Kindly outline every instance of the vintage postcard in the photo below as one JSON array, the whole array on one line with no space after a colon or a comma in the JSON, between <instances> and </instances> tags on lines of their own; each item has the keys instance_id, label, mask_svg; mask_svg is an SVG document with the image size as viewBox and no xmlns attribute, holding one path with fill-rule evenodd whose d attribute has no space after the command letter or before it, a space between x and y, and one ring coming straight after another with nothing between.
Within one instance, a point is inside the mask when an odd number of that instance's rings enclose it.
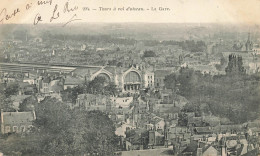
<instances>
[{"instance_id":1,"label":"vintage postcard","mask_svg":"<svg viewBox=\"0 0 260 156\"><path fill-rule=\"evenodd\" d=\"M0 5L0 150L0 156L168 156L260 156L260 12L260 0L10 0L1 0Z\"/></svg>"}]
</instances>

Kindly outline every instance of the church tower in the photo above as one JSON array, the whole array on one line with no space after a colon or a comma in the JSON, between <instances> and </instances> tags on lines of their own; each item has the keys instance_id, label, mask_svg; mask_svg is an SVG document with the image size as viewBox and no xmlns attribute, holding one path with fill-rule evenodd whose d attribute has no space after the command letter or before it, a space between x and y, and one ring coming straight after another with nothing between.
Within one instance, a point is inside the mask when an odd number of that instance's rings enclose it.
<instances>
[{"instance_id":1,"label":"church tower","mask_svg":"<svg viewBox=\"0 0 260 156\"><path fill-rule=\"evenodd\" d=\"M248 37L247 41L245 45L246 46L246 50L247 52L252 50L253 48L253 42L252 44L250 33L248 33Z\"/></svg>"}]
</instances>

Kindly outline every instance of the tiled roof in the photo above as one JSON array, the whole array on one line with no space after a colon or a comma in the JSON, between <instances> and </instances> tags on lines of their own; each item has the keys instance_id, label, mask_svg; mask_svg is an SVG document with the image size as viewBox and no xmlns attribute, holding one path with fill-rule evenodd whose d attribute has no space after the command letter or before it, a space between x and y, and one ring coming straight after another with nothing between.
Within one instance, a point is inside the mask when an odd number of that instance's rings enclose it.
<instances>
[{"instance_id":1,"label":"tiled roof","mask_svg":"<svg viewBox=\"0 0 260 156\"><path fill-rule=\"evenodd\" d=\"M77 85L82 84L84 80L76 77L67 76L65 79L64 85Z\"/></svg>"},{"instance_id":2,"label":"tiled roof","mask_svg":"<svg viewBox=\"0 0 260 156\"><path fill-rule=\"evenodd\" d=\"M95 73L101 69L101 67L85 67L83 68L78 68L73 71L73 73L77 74L75 75L81 75L79 76L85 77L85 75L90 74L91 75Z\"/></svg>"},{"instance_id":3,"label":"tiled roof","mask_svg":"<svg viewBox=\"0 0 260 156\"><path fill-rule=\"evenodd\" d=\"M221 130L221 132L225 131L229 131L234 130L238 132L243 131L243 126L241 125L221 125L217 126L213 128L215 132L220 132Z\"/></svg>"},{"instance_id":4,"label":"tiled roof","mask_svg":"<svg viewBox=\"0 0 260 156\"><path fill-rule=\"evenodd\" d=\"M51 81L50 87L50 91L57 92L64 90L63 89L62 85L60 85L60 81L58 80L53 80L55 81Z\"/></svg>"},{"instance_id":5,"label":"tiled roof","mask_svg":"<svg viewBox=\"0 0 260 156\"><path fill-rule=\"evenodd\" d=\"M182 152L183 153L193 153L197 151L198 143L196 141L192 141Z\"/></svg>"},{"instance_id":6,"label":"tiled roof","mask_svg":"<svg viewBox=\"0 0 260 156\"><path fill-rule=\"evenodd\" d=\"M154 72L156 77L164 77L171 74L171 71L169 70L157 70Z\"/></svg>"},{"instance_id":7,"label":"tiled roof","mask_svg":"<svg viewBox=\"0 0 260 156\"><path fill-rule=\"evenodd\" d=\"M43 80L44 83L50 83L51 79L49 77L45 77Z\"/></svg>"},{"instance_id":8,"label":"tiled roof","mask_svg":"<svg viewBox=\"0 0 260 156\"><path fill-rule=\"evenodd\" d=\"M33 113L31 112L3 112L4 124L17 124L26 123L30 123L34 120L33 115Z\"/></svg>"},{"instance_id":9,"label":"tiled roof","mask_svg":"<svg viewBox=\"0 0 260 156\"><path fill-rule=\"evenodd\" d=\"M211 147L216 150L218 150L216 148L211 145L207 145L209 146L204 146L202 149L203 154L205 151L206 151Z\"/></svg>"},{"instance_id":10,"label":"tiled roof","mask_svg":"<svg viewBox=\"0 0 260 156\"><path fill-rule=\"evenodd\" d=\"M169 107L159 107L159 112L162 113L179 113L181 109L178 107L174 107L174 105L172 104L168 104L171 106Z\"/></svg>"},{"instance_id":11,"label":"tiled roof","mask_svg":"<svg viewBox=\"0 0 260 156\"><path fill-rule=\"evenodd\" d=\"M196 127L195 130L196 128L197 133L212 133L212 129L211 131L210 127Z\"/></svg>"},{"instance_id":12,"label":"tiled roof","mask_svg":"<svg viewBox=\"0 0 260 156\"><path fill-rule=\"evenodd\" d=\"M22 88L29 86L31 85L27 82L19 82L19 87Z\"/></svg>"}]
</instances>

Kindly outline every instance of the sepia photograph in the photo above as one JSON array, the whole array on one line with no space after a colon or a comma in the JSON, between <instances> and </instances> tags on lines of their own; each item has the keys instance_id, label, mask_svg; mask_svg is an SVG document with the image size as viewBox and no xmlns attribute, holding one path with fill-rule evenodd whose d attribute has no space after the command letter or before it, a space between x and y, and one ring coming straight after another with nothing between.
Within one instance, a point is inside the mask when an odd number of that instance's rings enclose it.
<instances>
[{"instance_id":1,"label":"sepia photograph","mask_svg":"<svg viewBox=\"0 0 260 156\"><path fill-rule=\"evenodd\" d=\"M260 156L260 19L260 0L97 0L1 0L0 5L0 150L0 156Z\"/></svg>"}]
</instances>

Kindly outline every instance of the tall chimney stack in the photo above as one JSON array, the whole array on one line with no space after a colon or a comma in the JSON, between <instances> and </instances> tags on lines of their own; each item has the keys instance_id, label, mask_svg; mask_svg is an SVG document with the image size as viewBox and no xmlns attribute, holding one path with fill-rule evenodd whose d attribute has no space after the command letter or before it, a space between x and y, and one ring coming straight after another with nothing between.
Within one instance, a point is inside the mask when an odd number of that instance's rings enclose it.
<instances>
[{"instance_id":1,"label":"tall chimney stack","mask_svg":"<svg viewBox=\"0 0 260 156\"><path fill-rule=\"evenodd\" d=\"M4 122L3 113L3 109L1 109L1 133L4 134Z\"/></svg>"}]
</instances>

